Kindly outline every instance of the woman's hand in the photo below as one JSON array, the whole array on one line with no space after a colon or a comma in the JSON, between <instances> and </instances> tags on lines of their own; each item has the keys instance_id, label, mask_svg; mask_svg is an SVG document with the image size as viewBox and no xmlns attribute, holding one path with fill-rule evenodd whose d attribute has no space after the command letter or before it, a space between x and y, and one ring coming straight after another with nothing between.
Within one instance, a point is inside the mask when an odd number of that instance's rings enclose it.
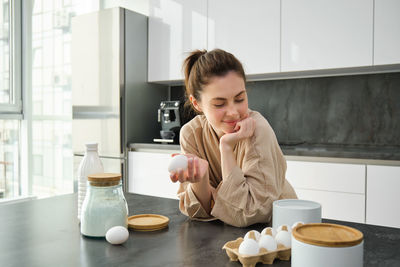
<instances>
[{"instance_id":1,"label":"woman's hand","mask_svg":"<svg viewBox=\"0 0 400 267\"><path fill-rule=\"evenodd\" d=\"M188 166L187 170L178 169L177 171L174 171L170 173L170 177L171 181L175 183L175 182L180 181L178 182L184 183L183 182L198 183L206 179L208 179L208 169L209 165L207 161L200 158L194 155L190 154L184 154L188 159ZM172 154L172 156L179 155L177 154Z\"/></svg>"},{"instance_id":2,"label":"woman's hand","mask_svg":"<svg viewBox=\"0 0 400 267\"><path fill-rule=\"evenodd\" d=\"M255 128L255 122L253 118L249 117L247 117L235 125L234 132L225 134L220 138L220 148L221 150L227 148L234 150L233 149L237 142L246 138L250 137L254 134Z\"/></svg>"}]
</instances>

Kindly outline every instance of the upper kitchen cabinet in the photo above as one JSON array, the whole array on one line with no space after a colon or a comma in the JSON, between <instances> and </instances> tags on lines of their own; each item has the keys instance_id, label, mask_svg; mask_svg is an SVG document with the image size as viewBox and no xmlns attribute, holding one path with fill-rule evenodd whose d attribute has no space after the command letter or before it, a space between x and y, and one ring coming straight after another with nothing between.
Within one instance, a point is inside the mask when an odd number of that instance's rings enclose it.
<instances>
[{"instance_id":1,"label":"upper kitchen cabinet","mask_svg":"<svg viewBox=\"0 0 400 267\"><path fill-rule=\"evenodd\" d=\"M400 62L400 15L399 17L400 9L400 1L396 0L375 0L375 4L374 13L375 17L374 26L374 65L391 64L399 64Z\"/></svg>"},{"instance_id":2,"label":"upper kitchen cabinet","mask_svg":"<svg viewBox=\"0 0 400 267\"><path fill-rule=\"evenodd\" d=\"M183 79L182 68L183 59L188 55L187 53L195 49L207 49L207 0L150 0L149 5L149 41L148 46L149 50L148 55L148 82L169 82Z\"/></svg>"},{"instance_id":3,"label":"upper kitchen cabinet","mask_svg":"<svg viewBox=\"0 0 400 267\"><path fill-rule=\"evenodd\" d=\"M119 108L119 97L118 92L122 71L120 61L121 59L120 54L123 46L120 17L122 16L120 9L114 8L91 13L72 18L72 45L71 49L72 57L72 102L73 106L84 106L107 107L112 111Z\"/></svg>"},{"instance_id":4,"label":"upper kitchen cabinet","mask_svg":"<svg viewBox=\"0 0 400 267\"><path fill-rule=\"evenodd\" d=\"M270 1L260 0L247 1L241 0L218 0L218 1L208 1L208 49L220 48L232 53L243 63L246 74L257 74L264 73L279 72L280 68L280 0L274 0Z\"/></svg>"},{"instance_id":5,"label":"upper kitchen cabinet","mask_svg":"<svg viewBox=\"0 0 400 267\"><path fill-rule=\"evenodd\" d=\"M327 0L282 0L281 20L282 46L281 56L282 62L282 71L294 71L327 69L366 66L372 66L373 15L373 0L339 0L335 1Z\"/></svg>"}]
</instances>

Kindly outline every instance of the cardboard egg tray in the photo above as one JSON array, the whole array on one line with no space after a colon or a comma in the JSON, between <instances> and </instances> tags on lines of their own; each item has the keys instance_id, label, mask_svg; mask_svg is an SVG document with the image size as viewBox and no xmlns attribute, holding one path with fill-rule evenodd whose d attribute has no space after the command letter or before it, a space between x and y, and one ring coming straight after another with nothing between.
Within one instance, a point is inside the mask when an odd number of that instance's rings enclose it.
<instances>
[{"instance_id":1,"label":"cardboard egg tray","mask_svg":"<svg viewBox=\"0 0 400 267\"><path fill-rule=\"evenodd\" d=\"M231 261L237 261L239 260L243 267L253 267L259 262L266 264L272 264L276 257L281 260L290 260L291 254L291 248L287 248L279 244L277 249L273 251L268 251L264 248L261 248L259 253L255 255L243 255L239 254L238 250L240 245L244 240L241 236L235 240L226 242L222 249L225 249L227 254Z\"/></svg>"}]
</instances>

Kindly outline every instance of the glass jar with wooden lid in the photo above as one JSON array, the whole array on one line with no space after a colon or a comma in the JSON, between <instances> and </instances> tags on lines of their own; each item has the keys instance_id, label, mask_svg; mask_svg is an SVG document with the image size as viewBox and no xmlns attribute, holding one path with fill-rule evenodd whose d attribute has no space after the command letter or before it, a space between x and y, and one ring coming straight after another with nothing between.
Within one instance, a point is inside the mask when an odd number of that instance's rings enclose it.
<instances>
[{"instance_id":1,"label":"glass jar with wooden lid","mask_svg":"<svg viewBox=\"0 0 400 267\"><path fill-rule=\"evenodd\" d=\"M354 228L342 225L325 223L311 223L295 227L292 232L292 258L291 262L293 267L305 266L312 267L316 266L333 267L341 266L342 267L354 267L363 266L363 233Z\"/></svg>"},{"instance_id":2,"label":"glass jar with wooden lid","mask_svg":"<svg viewBox=\"0 0 400 267\"><path fill-rule=\"evenodd\" d=\"M82 206L81 219L81 233L86 236L95 237L104 237L109 229L115 226L120 226L127 227L128 211L127 203L122 190L121 175L113 173L103 173L97 174L88 175L88 184L86 196Z\"/></svg>"}]
</instances>

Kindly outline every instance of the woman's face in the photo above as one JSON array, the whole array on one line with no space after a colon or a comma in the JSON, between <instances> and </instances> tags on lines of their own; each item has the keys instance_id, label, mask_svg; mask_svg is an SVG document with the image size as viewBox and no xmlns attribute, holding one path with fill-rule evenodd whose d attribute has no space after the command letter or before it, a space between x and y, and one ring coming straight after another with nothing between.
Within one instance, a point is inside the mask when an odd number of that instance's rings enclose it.
<instances>
[{"instance_id":1,"label":"woman's face","mask_svg":"<svg viewBox=\"0 0 400 267\"><path fill-rule=\"evenodd\" d=\"M204 87L200 95L201 100L197 100L191 95L190 99L197 110L203 112L209 122L220 137L225 134L234 132L234 130L236 123L244 119L248 116L248 102L244 79L232 70L222 77L213 77L209 83L209 84Z\"/></svg>"}]
</instances>

